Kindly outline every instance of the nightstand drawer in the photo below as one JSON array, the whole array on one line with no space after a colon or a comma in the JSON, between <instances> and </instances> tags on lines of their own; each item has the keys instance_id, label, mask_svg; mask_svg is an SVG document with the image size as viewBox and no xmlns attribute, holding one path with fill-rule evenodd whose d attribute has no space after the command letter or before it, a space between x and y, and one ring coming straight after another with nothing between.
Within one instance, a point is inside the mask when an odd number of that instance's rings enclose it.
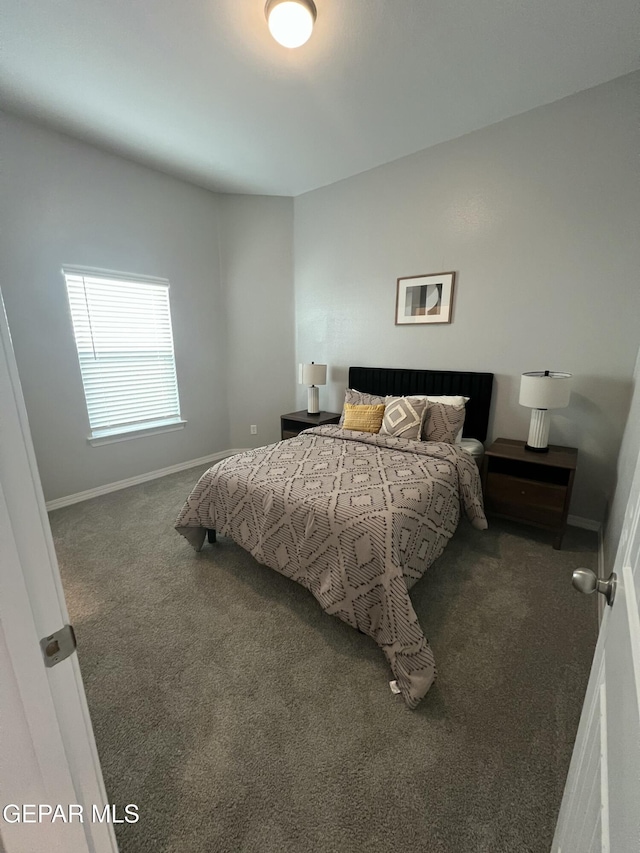
<instances>
[{"instance_id":1,"label":"nightstand drawer","mask_svg":"<svg viewBox=\"0 0 640 853\"><path fill-rule=\"evenodd\" d=\"M281 436L282 440L283 440L295 437L299 434L299 432L285 429L282 429Z\"/></svg>"},{"instance_id":2,"label":"nightstand drawer","mask_svg":"<svg viewBox=\"0 0 640 853\"><path fill-rule=\"evenodd\" d=\"M578 452L576 448L550 445L546 453L537 453L527 450L524 441L502 438L497 438L485 452L482 471L482 481L486 511L514 521L527 523L554 531L553 547L559 550L566 524L571 497Z\"/></svg>"},{"instance_id":3,"label":"nightstand drawer","mask_svg":"<svg viewBox=\"0 0 640 853\"><path fill-rule=\"evenodd\" d=\"M556 526L562 523L567 488L556 484L536 482L499 473L490 472L487 476L485 502L490 511L511 517L535 522L543 525Z\"/></svg>"}]
</instances>

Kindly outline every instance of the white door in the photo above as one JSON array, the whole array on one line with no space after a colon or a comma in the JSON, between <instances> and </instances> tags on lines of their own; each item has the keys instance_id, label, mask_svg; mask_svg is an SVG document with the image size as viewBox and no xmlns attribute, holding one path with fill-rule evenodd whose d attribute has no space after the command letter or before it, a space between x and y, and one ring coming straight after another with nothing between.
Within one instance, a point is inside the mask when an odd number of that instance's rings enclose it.
<instances>
[{"instance_id":1,"label":"white door","mask_svg":"<svg viewBox=\"0 0 640 853\"><path fill-rule=\"evenodd\" d=\"M38 642L69 622L66 607L3 304L0 293L0 810L0 848L9 853L118 853L112 825L91 820L93 803L101 810L107 801L76 653L47 669ZM50 806L63 805L67 822L59 816L53 823L44 808L39 821L37 805ZM82 823L79 808L74 809L74 819L69 823L68 805L82 807Z\"/></svg>"},{"instance_id":2,"label":"white door","mask_svg":"<svg viewBox=\"0 0 640 853\"><path fill-rule=\"evenodd\" d=\"M601 627L552 849L556 853L640 853L640 487L640 460L639 456L614 567L617 583L613 605L606 607Z\"/></svg>"}]
</instances>

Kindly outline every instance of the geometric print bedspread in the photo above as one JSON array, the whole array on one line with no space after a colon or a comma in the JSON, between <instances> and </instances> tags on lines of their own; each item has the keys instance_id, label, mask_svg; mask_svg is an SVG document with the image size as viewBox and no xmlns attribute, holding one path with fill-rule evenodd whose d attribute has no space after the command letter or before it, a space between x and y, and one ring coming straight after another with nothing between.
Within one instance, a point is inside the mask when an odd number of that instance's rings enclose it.
<instances>
[{"instance_id":1,"label":"geometric print bedspread","mask_svg":"<svg viewBox=\"0 0 640 853\"><path fill-rule=\"evenodd\" d=\"M309 429L296 437L227 458L206 471L189 496L177 520L176 528L198 551L202 547L207 527L233 539L259 562L307 587L326 611L373 638L385 654L406 705L414 709L428 691L436 676L434 657L413 608L408 590L437 558L456 529L463 508L474 528L486 529L478 468L472 456L455 445L405 439L326 426Z\"/></svg>"}]
</instances>

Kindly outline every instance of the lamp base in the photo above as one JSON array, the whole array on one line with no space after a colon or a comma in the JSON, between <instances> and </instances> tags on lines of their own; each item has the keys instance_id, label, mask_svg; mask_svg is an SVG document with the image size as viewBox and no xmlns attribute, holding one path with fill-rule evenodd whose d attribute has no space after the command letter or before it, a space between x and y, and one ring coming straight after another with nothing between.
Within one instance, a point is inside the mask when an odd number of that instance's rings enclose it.
<instances>
[{"instance_id":1,"label":"lamp base","mask_svg":"<svg viewBox=\"0 0 640 853\"><path fill-rule=\"evenodd\" d=\"M532 409L531 414L530 427L528 439L525 445L525 449L529 451L543 453L548 451L549 416L547 409Z\"/></svg>"},{"instance_id":2,"label":"lamp base","mask_svg":"<svg viewBox=\"0 0 640 853\"><path fill-rule=\"evenodd\" d=\"M316 415L320 413L319 404L319 388L313 385L308 388L308 401L307 414L312 415Z\"/></svg>"}]
</instances>

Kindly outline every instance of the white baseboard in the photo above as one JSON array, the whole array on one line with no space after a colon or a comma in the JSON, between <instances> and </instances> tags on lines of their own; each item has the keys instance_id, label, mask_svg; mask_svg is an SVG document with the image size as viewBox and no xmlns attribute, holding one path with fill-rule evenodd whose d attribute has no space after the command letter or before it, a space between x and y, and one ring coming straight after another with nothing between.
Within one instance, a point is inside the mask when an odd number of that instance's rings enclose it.
<instances>
[{"instance_id":1,"label":"white baseboard","mask_svg":"<svg viewBox=\"0 0 640 853\"><path fill-rule=\"evenodd\" d=\"M160 469L77 493L46 502L46 510L50 511L139 484L208 463L212 463L244 451L246 449L230 449L196 459L190 460Z\"/></svg>"},{"instance_id":2,"label":"white baseboard","mask_svg":"<svg viewBox=\"0 0 640 853\"><path fill-rule=\"evenodd\" d=\"M569 515L567 519L567 525L589 530L600 533L602 528L602 524L595 520L573 515Z\"/></svg>"}]
</instances>

